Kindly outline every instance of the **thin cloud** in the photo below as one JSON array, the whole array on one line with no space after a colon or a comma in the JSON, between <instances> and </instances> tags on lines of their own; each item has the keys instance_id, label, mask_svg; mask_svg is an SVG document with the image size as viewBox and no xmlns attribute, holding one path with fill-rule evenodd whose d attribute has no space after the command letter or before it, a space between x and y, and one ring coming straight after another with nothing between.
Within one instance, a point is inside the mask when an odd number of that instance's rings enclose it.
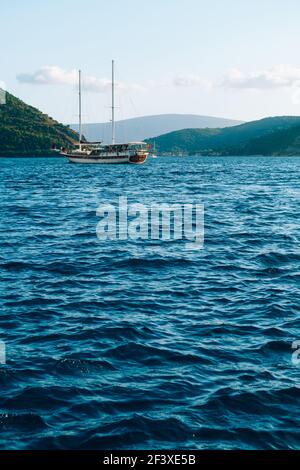
<instances>
[{"instance_id":1,"label":"thin cloud","mask_svg":"<svg viewBox=\"0 0 300 470\"><path fill-rule=\"evenodd\" d=\"M186 75L182 75L174 78L173 83L176 87L200 87L211 88L212 84L209 81L198 75L190 74Z\"/></svg>"},{"instance_id":2,"label":"thin cloud","mask_svg":"<svg viewBox=\"0 0 300 470\"><path fill-rule=\"evenodd\" d=\"M22 83L37 85L78 85L78 71L74 69L69 71L63 69L57 66L45 66L32 73L22 73L17 75L17 80ZM86 75L83 74L82 79L83 88L87 91L98 93L105 92L111 88L111 80L104 78L98 78ZM116 88L122 91L139 90L143 90L143 86L133 83L116 82Z\"/></svg>"},{"instance_id":3,"label":"thin cloud","mask_svg":"<svg viewBox=\"0 0 300 470\"><path fill-rule=\"evenodd\" d=\"M252 74L245 74L238 69L232 69L228 71L223 80L222 86L229 88L244 89L263 90L288 87L294 87L299 85L300 75L300 68L287 65L278 65L268 69L264 70L251 73Z\"/></svg>"}]
</instances>

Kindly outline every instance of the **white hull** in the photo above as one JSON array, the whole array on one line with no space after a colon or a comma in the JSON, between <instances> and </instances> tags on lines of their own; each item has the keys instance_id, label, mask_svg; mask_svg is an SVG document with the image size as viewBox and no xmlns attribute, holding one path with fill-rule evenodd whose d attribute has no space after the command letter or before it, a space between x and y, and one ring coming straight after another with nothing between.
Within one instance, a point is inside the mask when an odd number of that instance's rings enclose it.
<instances>
[{"instance_id":1,"label":"white hull","mask_svg":"<svg viewBox=\"0 0 300 470\"><path fill-rule=\"evenodd\" d=\"M140 159L134 159L134 156L128 156L130 155L122 156L100 156L94 155L96 156L86 155L75 155L64 153L63 155L68 158L69 162L75 163L79 163L114 164L141 164L146 161L147 155L145 155Z\"/></svg>"},{"instance_id":2,"label":"white hull","mask_svg":"<svg viewBox=\"0 0 300 470\"><path fill-rule=\"evenodd\" d=\"M113 163L115 164L130 163L128 157L124 158L113 159L111 158L95 158L88 157L84 158L80 157L74 157L67 155L66 155L69 161L73 163L92 163L109 164Z\"/></svg>"}]
</instances>

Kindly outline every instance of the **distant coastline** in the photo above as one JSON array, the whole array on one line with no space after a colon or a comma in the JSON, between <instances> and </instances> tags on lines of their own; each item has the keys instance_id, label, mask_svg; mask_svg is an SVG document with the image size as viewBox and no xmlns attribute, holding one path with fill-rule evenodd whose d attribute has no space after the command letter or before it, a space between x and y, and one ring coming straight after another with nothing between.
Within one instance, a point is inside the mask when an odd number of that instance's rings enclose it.
<instances>
[{"instance_id":1,"label":"distant coastline","mask_svg":"<svg viewBox=\"0 0 300 470\"><path fill-rule=\"evenodd\" d=\"M220 118L188 115L162 115L137 118L140 123L145 122L144 136L155 128L158 133L157 124L162 121L162 129L190 122L197 123L217 122L225 124L230 123L227 127L218 127L186 128L165 133L151 138L143 139L151 145L160 156L220 156L224 157L233 156L291 156L300 155L300 117L294 116L277 116L240 124L236 121L232 121ZM55 157L60 157L52 148L72 147L79 137L76 131L67 126L60 123L33 107L28 105L7 92L7 99L6 104L0 106L0 133L1 139L0 158ZM171 123L166 122L166 116L169 116ZM136 119L127 120L133 122L136 127Z\"/></svg>"},{"instance_id":2,"label":"distant coastline","mask_svg":"<svg viewBox=\"0 0 300 470\"><path fill-rule=\"evenodd\" d=\"M35 152L29 152L23 153L19 152L9 153L0 153L0 158L64 158L57 152L50 152L44 151L46 152L39 152L41 153Z\"/></svg>"}]
</instances>

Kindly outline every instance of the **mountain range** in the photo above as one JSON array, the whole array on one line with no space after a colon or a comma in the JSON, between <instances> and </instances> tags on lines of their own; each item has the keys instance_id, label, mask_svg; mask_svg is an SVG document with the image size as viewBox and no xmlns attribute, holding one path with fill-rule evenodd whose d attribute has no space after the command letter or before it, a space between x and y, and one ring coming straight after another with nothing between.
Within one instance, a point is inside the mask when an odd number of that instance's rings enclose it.
<instances>
[{"instance_id":1,"label":"mountain range","mask_svg":"<svg viewBox=\"0 0 300 470\"><path fill-rule=\"evenodd\" d=\"M155 144L156 149L159 153L174 154L182 153L187 154L218 155L300 155L300 117L290 116L279 116L259 120L232 127L207 129L185 129L165 134L153 139L147 139L150 144Z\"/></svg>"},{"instance_id":2,"label":"mountain range","mask_svg":"<svg viewBox=\"0 0 300 470\"><path fill-rule=\"evenodd\" d=\"M240 121L215 117L187 114L164 114L158 115L140 117L122 120L115 123L116 139L117 142L132 141L140 141L163 134L178 130L190 128L222 128L230 126L234 126L243 123ZM87 140L92 141L97 141L101 140L105 143L110 143L111 139L111 123L92 123L83 125L83 132ZM70 127L78 132L79 129L78 124L71 124Z\"/></svg>"},{"instance_id":3,"label":"mountain range","mask_svg":"<svg viewBox=\"0 0 300 470\"><path fill-rule=\"evenodd\" d=\"M159 116L151 116L123 121L124 126L131 123L131 133L137 128L138 122L141 129L140 134L133 135L126 133L128 140L139 140L150 133L153 138L144 138L150 143L155 145L157 151L161 154L175 154L230 155L300 155L300 117L290 116L272 117L241 124L236 121L201 116L185 115L161 115ZM53 143L58 147L72 147L78 140L78 134L68 126L61 124L37 109L25 103L8 92L6 98L6 104L0 105L0 156L46 156L55 154L51 150ZM167 129L179 126L186 126L189 124L198 128L190 127L163 133ZM219 127L198 127L209 125L213 126L216 121ZM96 139L102 138L98 134Z\"/></svg>"}]
</instances>

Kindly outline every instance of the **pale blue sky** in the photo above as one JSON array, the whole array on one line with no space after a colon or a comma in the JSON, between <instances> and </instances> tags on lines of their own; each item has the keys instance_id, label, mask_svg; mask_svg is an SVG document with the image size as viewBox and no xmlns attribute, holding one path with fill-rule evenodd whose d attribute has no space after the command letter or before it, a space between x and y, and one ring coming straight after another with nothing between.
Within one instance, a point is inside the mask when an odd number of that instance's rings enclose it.
<instances>
[{"instance_id":1,"label":"pale blue sky","mask_svg":"<svg viewBox=\"0 0 300 470\"><path fill-rule=\"evenodd\" d=\"M115 58L117 80L121 82L117 95L117 118L164 113L189 113L218 116L247 120L282 114L300 115L300 2L296 0L151 0L80 0L11 0L0 5L1 64L0 77L6 84L9 91L54 117L65 122L76 121L77 104L73 70L82 68L89 91L84 91L84 119L90 122L107 120L109 116L110 93L106 81L110 79L110 60Z\"/></svg>"}]
</instances>

